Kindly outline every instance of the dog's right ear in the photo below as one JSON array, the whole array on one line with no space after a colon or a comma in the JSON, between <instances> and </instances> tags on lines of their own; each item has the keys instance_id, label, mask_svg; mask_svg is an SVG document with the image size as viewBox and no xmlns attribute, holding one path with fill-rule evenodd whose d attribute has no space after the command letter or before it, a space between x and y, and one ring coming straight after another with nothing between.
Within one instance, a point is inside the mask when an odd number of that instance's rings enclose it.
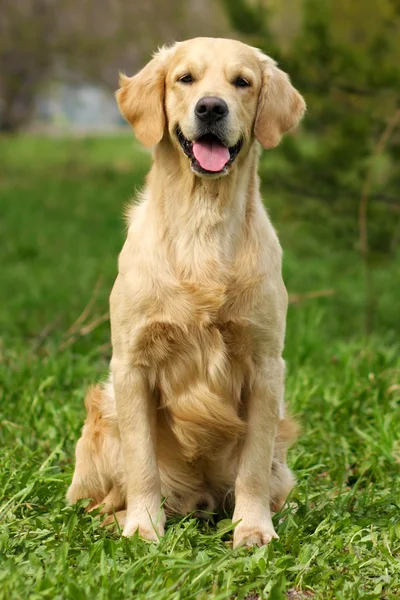
<instances>
[{"instance_id":1,"label":"dog's right ear","mask_svg":"<svg viewBox=\"0 0 400 600\"><path fill-rule=\"evenodd\" d=\"M120 88L116 93L117 103L122 114L132 126L137 137L145 146L154 146L160 142L163 136L166 123L164 108L164 94L165 64L164 55L167 51L163 49L136 75L130 78L120 73Z\"/></svg>"}]
</instances>

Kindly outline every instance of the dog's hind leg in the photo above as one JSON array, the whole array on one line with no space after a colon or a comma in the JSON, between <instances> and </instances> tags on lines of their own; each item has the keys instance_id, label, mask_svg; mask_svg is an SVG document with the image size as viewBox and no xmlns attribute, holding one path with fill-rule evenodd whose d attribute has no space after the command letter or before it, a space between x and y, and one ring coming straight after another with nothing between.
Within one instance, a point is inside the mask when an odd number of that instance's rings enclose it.
<instances>
[{"instance_id":1,"label":"dog's hind leg","mask_svg":"<svg viewBox=\"0 0 400 600\"><path fill-rule=\"evenodd\" d=\"M72 482L67 493L67 499L70 504L76 503L79 499L90 498L91 502L86 510L90 510L104 504L100 512L110 512L123 508L125 500L124 481L121 465L121 450L118 429L114 422L113 418L104 414L104 410L107 400L105 391L99 385L89 390L85 400L86 418L81 437L76 445L76 463Z\"/></svg>"}]
</instances>

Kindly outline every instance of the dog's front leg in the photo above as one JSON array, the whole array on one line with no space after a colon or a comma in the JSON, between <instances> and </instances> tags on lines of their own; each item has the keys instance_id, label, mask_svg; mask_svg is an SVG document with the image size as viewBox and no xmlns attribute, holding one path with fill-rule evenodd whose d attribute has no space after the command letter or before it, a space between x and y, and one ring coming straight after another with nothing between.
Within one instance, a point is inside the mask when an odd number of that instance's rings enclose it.
<instances>
[{"instance_id":1,"label":"dog's front leg","mask_svg":"<svg viewBox=\"0 0 400 600\"><path fill-rule=\"evenodd\" d=\"M139 535L147 539L157 541L157 535L163 535L164 531L165 515L161 505L160 478L156 459L155 440L156 403L150 387L147 370L141 367L133 367L128 364L113 359L112 366L113 381L126 477L127 493L127 511L123 535L129 537L139 530Z\"/></svg>"},{"instance_id":2,"label":"dog's front leg","mask_svg":"<svg viewBox=\"0 0 400 600\"><path fill-rule=\"evenodd\" d=\"M272 523L270 507L270 479L275 437L279 420L280 406L283 396L283 380L284 364L282 359L272 357L267 359L257 369L254 381L249 392L247 408L247 417L248 429L239 456L238 471L235 486L235 509L233 517L234 522L240 521L234 531L234 548L243 544L250 546L268 544L272 538L277 536Z\"/></svg>"}]
</instances>

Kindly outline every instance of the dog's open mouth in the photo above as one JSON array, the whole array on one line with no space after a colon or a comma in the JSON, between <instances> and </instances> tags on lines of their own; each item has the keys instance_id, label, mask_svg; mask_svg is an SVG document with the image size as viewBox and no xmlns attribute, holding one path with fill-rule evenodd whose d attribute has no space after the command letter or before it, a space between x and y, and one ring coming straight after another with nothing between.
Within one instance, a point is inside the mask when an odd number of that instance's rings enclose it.
<instances>
[{"instance_id":1,"label":"dog's open mouth","mask_svg":"<svg viewBox=\"0 0 400 600\"><path fill-rule=\"evenodd\" d=\"M201 173L217 174L225 171L228 166L233 163L241 148L243 140L239 140L233 147L227 147L217 135L210 133L202 136L193 142L189 141L183 134L179 127L176 132L179 141L184 152L191 160L192 169Z\"/></svg>"}]
</instances>

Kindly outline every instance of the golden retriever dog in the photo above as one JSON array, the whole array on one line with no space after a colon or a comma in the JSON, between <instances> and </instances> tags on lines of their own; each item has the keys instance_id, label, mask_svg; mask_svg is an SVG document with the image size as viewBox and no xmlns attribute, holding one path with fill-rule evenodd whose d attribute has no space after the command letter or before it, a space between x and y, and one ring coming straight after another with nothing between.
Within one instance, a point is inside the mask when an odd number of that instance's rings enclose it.
<instances>
[{"instance_id":1,"label":"golden retriever dog","mask_svg":"<svg viewBox=\"0 0 400 600\"><path fill-rule=\"evenodd\" d=\"M140 199L129 209L127 238L120 255L118 275L109 300L113 350L108 383L90 389L85 402L87 417L76 451L76 467L67 498L71 504L82 498L93 499L88 509L96 507L118 519L126 537L135 533L151 541L163 536L166 513L212 512L234 498L234 546L267 544L276 535L270 514L282 506L295 481L286 463L286 452L297 428L285 413L283 347L288 296L281 275L281 247L261 201L257 168L261 147L274 148L285 132L297 125L305 110L304 100L272 59L242 42L225 39L198 38L161 49L135 77L121 76L117 99L122 114L130 122L140 143L154 148L152 167Z\"/></svg>"}]
</instances>

